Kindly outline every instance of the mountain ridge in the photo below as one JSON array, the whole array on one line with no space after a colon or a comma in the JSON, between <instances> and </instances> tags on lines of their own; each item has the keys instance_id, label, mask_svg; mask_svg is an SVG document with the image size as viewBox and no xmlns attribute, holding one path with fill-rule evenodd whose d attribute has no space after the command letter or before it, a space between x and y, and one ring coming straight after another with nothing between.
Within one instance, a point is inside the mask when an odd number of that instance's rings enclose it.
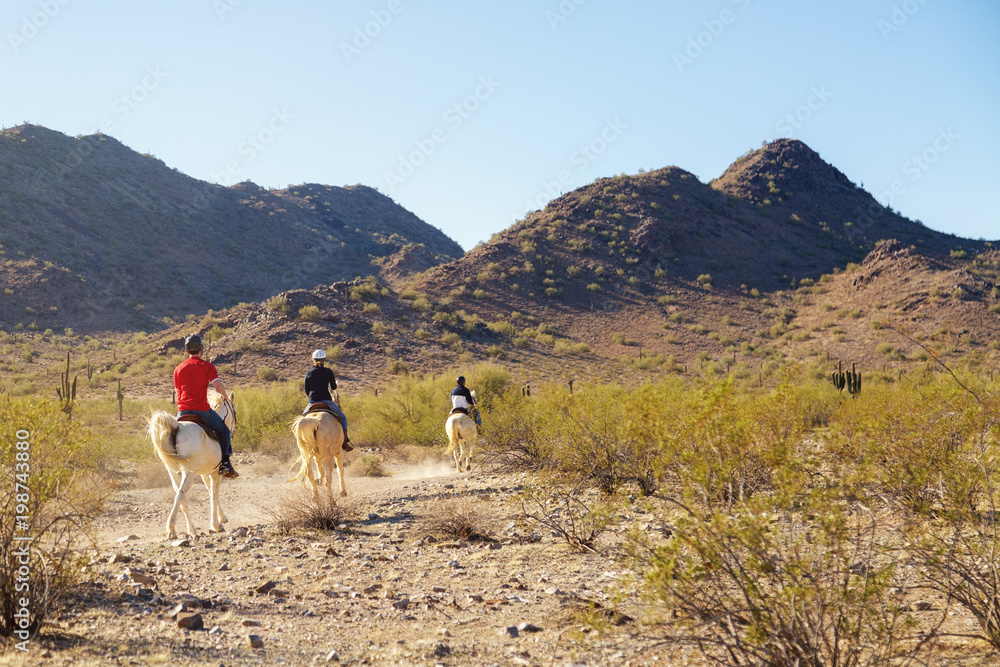
<instances>
[{"instance_id":1,"label":"mountain ridge","mask_svg":"<svg viewBox=\"0 0 1000 667\"><path fill-rule=\"evenodd\" d=\"M149 328L166 318L266 297L284 290L379 273L379 264L414 246L424 246L428 254L417 268L423 271L428 263L448 261L464 253L457 243L377 191L364 185L339 187L309 184L268 191L248 181L226 188L186 176L152 156L139 154L112 137L98 134L74 139L41 126L25 125L0 131L0 277L8 296L0 304L2 325L71 326L79 330ZM39 286L58 276L61 288L55 296Z\"/></svg>"}]
</instances>

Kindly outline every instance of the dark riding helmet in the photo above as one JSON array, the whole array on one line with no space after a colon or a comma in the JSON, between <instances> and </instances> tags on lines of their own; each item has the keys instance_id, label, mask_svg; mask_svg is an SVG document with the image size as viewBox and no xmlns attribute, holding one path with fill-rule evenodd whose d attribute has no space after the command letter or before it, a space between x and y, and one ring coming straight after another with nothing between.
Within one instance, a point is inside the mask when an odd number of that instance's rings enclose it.
<instances>
[{"instance_id":1,"label":"dark riding helmet","mask_svg":"<svg viewBox=\"0 0 1000 667\"><path fill-rule=\"evenodd\" d=\"M464 386L466 379L464 376L459 376L457 379L457 384L462 385Z\"/></svg>"},{"instance_id":2,"label":"dark riding helmet","mask_svg":"<svg viewBox=\"0 0 1000 667\"><path fill-rule=\"evenodd\" d=\"M188 353L195 354L199 353L203 347L203 342L200 336L196 334L192 334L185 338L184 343L185 349Z\"/></svg>"}]
</instances>

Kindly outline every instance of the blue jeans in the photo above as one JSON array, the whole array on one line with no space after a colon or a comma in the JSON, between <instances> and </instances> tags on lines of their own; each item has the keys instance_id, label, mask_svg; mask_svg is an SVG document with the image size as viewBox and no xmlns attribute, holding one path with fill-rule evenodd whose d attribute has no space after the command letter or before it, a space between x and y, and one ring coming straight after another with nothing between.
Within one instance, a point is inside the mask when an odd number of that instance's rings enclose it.
<instances>
[{"instance_id":1,"label":"blue jeans","mask_svg":"<svg viewBox=\"0 0 1000 667\"><path fill-rule=\"evenodd\" d=\"M223 456L232 456L231 432L223 419L213 410L204 411L192 410L183 410L178 412L177 416L190 415L196 415L202 418L210 428L216 431L219 435L221 439L220 444Z\"/></svg>"},{"instance_id":2,"label":"blue jeans","mask_svg":"<svg viewBox=\"0 0 1000 667\"><path fill-rule=\"evenodd\" d=\"M339 418L345 432L347 431L347 426L346 417L340 407L335 404L331 399L327 401L319 401L322 403L330 407ZM302 414L307 414L308 406L307 406Z\"/></svg>"}]
</instances>

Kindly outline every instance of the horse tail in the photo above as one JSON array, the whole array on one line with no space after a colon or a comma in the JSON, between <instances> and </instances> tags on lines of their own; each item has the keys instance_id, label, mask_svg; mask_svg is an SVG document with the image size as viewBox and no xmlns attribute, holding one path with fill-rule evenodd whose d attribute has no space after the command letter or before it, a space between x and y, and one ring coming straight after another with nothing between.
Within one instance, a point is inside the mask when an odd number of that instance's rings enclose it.
<instances>
[{"instance_id":1,"label":"horse tail","mask_svg":"<svg viewBox=\"0 0 1000 667\"><path fill-rule=\"evenodd\" d=\"M461 438L461 435L459 425L459 419L453 419L454 416L449 418L446 424L446 430L449 440L449 446L445 454L452 454L458 445Z\"/></svg>"},{"instance_id":2,"label":"horse tail","mask_svg":"<svg viewBox=\"0 0 1000 667\"><path fill-rule=\"evenodd\" d=\"M304 481L313 452L317 451L317 442L316 438L319 425L319 421L312 419L307 419L307 415L300 415L291 422L290 426L296 438L300 453L297 461L292 464L301 463L299 472L287 482Z\"/></svg>"},{"instance_id":3,"label":"horse tail","mask_svg":"<svg viewBox=\"0 0 1000 667\"><path fill-rule=\"evenodd\" d=\"M148 434L158 455L163 461L184 462L186 458L178 456L176 450L176 444L174 440L179 427L177 419L172 415L163 411L159 411L151 415L148 426Z\"/></svg>"}]
</instances>

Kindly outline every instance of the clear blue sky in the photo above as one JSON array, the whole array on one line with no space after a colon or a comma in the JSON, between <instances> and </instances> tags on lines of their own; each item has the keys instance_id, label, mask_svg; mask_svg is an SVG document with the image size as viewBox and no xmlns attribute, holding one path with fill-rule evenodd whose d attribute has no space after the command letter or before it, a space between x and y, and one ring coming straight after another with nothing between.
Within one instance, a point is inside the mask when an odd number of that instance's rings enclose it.
<instances>
[{"instance_id":1,"label":"clear blue sky","mask_svg":"<svg viewBox=\"0 0 1000 667\"><path fill-rule=\"evenodd\" d=\"M509 0L504 2L383 0L176 0L149 2L98 0L6 0L0 9L0 122L8 127L28 120L75 136L103 130L139 152L149 152L193 177L227 183L248 179L271 188L306 182L375 186L469 249L551 198L602 177L677 164L709 182L745 151L782 135L801 139L877 196L897 186L893 207L932 228L972 238L1000 239L1000 216L995 197L1000 178L1000 4L990 0L701 1Z\"/></svg>"}]
</instances>

